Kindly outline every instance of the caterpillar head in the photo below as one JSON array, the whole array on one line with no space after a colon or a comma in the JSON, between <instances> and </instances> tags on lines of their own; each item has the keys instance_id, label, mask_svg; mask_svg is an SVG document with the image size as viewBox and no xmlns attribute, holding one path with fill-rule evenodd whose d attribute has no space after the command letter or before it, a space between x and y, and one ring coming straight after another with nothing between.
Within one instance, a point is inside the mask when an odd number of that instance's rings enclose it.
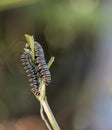
<instances>
[{"instance_id":1,"label":"caterpillar head","mask_svg":"<svg viewBox=\"0 0 112 130\"><path fill-rule=\"evenodd\" d=\"M30 54L32 53L31 50L31 49L28 43L26 42L25 46L24 51Z\"/></svg>"}]
</instances>

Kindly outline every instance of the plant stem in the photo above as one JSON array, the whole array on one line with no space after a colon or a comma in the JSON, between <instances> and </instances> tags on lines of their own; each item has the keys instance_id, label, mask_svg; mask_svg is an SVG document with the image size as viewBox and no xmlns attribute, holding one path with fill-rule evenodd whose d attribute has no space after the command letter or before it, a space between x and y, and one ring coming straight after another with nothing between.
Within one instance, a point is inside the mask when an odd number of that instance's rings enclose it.
<instances>
[{"instance_id":1,"label":"plant stem","mask_svg":"<svg viewBox=\"0 0 112 130\"><path fill-rule=\"evenodd\" d=\"M41 103L40 104L40 110L41 118L42 118L46 125L49 130L53 130L52 129L48 121L48 119L47 121L44 115L43 109L44 111L44 109Z\"/></svg>"},{"instance_id":2,"label":"plant stem","mask_svg":"<svg viewBox=\"0 0 112 130\"><path fill-rule=\"evenodd\" d=\"M48 63L48 67L49 69L54 61L55 57L51 57Z\"/></svg>"},{"instance_id":3,"label":"plant stem","mask_svg":"<svg viewBox=\"0 0 112 130\"><path fill-rule=\"evenodd\" d=\"M60 130L60 129L56 120L55 119L55 118L51 110L47 100L47 97L44 98L44 100L39 99L39 98L37 95L36 97L40 102L42 106L43 107L45 112L47 116L51 126L52 126L53 130Z\"/></svg>"},{"instance_id":4,"label":"plant stem","mask_svg":"<svg viewBox=\"0 0 112 130\"><path fill-rule=\"evenodd\" d=\"M60 129L56 120L55 119L55 118L51 110L47 101L47 98L45 96L45 100L41 102L42 105L47 116L49 120L51 127L52 125L53 130L60 130Z\"/></svg>"}]
</instances>

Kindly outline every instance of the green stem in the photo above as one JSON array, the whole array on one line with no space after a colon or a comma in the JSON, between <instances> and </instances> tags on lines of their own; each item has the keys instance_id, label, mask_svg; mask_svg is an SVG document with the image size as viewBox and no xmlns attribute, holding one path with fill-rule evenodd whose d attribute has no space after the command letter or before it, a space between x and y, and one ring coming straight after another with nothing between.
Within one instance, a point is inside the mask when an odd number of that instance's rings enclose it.
<instances>
[{"instance_id":1,"label":"green stem","mask_svg":"<svg viewBox=\"0 0 112 130\"><path fill-rule=\"evenodd\" d=\"M60 129L56 120L52 112L48 103L47 98L45 95L46 89L46 87L43 83L39 86L41 86L41 91L39 96L35 95L35 96L39 101L44 110L45 113L48 119L50 124L53 129L54 130L60 130ZM44 122L46 123L47 122L44 117ZM41 115L43 115L42 113Z\"/></svg>"},{"instance_id":2,"label":"green stem","mask_svg":"<svg viewBox=\"0 0 112 130\"><path fill-rule=\"evenodd\" d=\"M48 68L50 68L54 61L55 57L51 57L48 63Z\"/></svg>"},{"instance_id":3,"label":"green stem","mask_svg":"<svg viewBox=\"0 0 112 130\"><path fill-rule=\"evenodd\" d=\"M32 55L32 59L34 62L34 40L33 36L31 36L27 34L25 34L25 37L27 41L31 48Z\"/></svg>"},{"instance_id":4,"label":"green stem","mask_svg":"<svg viewBox=\"0 0 112 130\"><path fill-rule=\"evenodd\" d=\"M55 118L51 110L47 101L47 99L46 97L44 101L41 101L41 103L47 116L51 126L52 126L53 130L60 130L60 129L56 120L55 119Z\"/></svg>"},{"instance_id":5,"label":"green stem","mask_svg":"<svg viewBox=\"0 0 112 130\"><path fill-rule=\"evenodd\" d=\"M44 110L43 112L44 109L42 104L40 102L40 111L41 117L45 123L48 129L51 130L52 130L52 129L49 123L46 119L44 115Z\"/></svg>"}]
</instances>

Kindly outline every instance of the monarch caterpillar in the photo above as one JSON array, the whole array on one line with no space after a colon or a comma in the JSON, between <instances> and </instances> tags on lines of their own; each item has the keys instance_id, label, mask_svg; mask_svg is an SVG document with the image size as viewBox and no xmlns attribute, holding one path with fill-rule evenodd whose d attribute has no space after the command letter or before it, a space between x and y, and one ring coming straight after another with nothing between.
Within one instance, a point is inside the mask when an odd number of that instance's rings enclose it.
<instances>
[{"instance_id":1,"label":"monarch caterpillar","mask_svg":"<svg viewBox=\"0 0 112 130\"><path fill-rule=\"evenodd\" d=\"M39 93L38 89L39 85L37 73L35 69L35 67L32 63L31 65L31 54L27 51L29 51L28 48L23 49L26 51L22 53L21 58L22 63L26 72L29 79L29 82L31 87L31 91L32 91L34 95L38 95Z\"/></svg>"},{"instance_id":2,"label":"monarch caterpillar","mask_svg":"<svg viewBox=\"0 0 112 130\"><path fill-rule=\"evenodd\" d=\"M37 42L35 42L34 45L35 61L34 62L36 68L39 73L39 77L41 77L46 86L47 85L51 82L51 75L45 60L44 52L42 46Z\"/></svg>"}]
</instances>

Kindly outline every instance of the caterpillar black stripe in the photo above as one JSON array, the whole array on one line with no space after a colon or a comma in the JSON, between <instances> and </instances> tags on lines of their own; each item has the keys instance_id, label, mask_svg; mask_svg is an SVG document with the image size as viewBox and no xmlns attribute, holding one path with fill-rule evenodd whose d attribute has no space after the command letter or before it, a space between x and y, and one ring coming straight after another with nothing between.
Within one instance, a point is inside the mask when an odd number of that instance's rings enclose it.
<instances>
[{"instance_id":1,"label":"caterpillar black stripe","mask_svg":"<svg viewBox=\"0 0 112 130\"><path fill-rule=\"evenodd\" d=\"M51 81L51 75L48 67L46 63L43 49L41 45L37 42L35 42L35 48L34 46L35 55L35 59L34 63L36 67L38 72L39 72L39 78L40 76L45 84L46 85L48 85Z\"/></svg>"},{"instance_id":2,"label":"caterpillar black stripe","mask_svg":"<svg viewBox=\"0 0 112 130\"><path fill-rule=\"evenodd\" d=\"M37 74L36 69L35 71L35 67L32 63L31 65L31 54L30 53L25 51L25 53L24 51L22 55L21 56L21 60L25 70L29 79L29 82L31 87L31 91L32 91L34 95L38 95L39 93L38 89L39 85Z\"/></svg>"}]
</instances>

